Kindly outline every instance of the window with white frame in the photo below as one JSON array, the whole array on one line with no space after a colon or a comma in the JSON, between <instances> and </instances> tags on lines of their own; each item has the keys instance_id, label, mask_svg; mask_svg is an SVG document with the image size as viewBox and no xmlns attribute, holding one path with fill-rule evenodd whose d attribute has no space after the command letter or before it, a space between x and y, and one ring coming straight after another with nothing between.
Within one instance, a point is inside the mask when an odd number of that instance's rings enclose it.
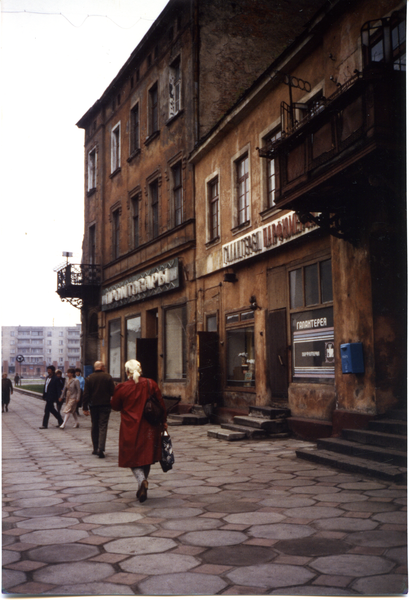
<instances>
[{"instance_id":1,"label":"window with white frame","mask_svg":"<svg viewBox=\"0 0 409 600\"><path fill-rule=\"evenodd\" d=\"M140 147L140 135L139 112L139 104L137 104L131 109L130 122L130 151L131 155L135 153Z\"/></svg>"},{"instance_id":2,"label":"window with white frame","mask_svg":"<svg viewBox=\"0 0 409 600\"><path fill-rule=\"evenodd\" d=\"M121 127L120 122L112 128L111 133L111 173L113 173L119 169L121 162L121 154L120 150L121 142Z\"/></svg>"},{"instance_id":3,"label":"window with white frame","mask_svg":"<svg viewBox=\"0 0 409 600\"><path fill-rule=\"evenodd\" d=\"M171 64L169 72L169 118L175 116L181 109L181 69L180 56Z\"/></svg>"},{"instance_id":4,"label":"window with white frame","mask_svg":"<svg viewBox=\"0 0 409 600\"><path fill-rule=\"evenodd\" d=\"M182 175L182 166L181 161L172 167L173 191L172 189L173 197L174 221L174 225L177 226L181 224L183 220L183 198Z\"/></svg>"},{"instance_id":5,"label":"window with white frame","mask_svg":"<svg viewBox=\"0 0 409 600\"><path fill-rule=\"evenodd\" d=\"M267 208L272 208L275 204L276 190L278 186L278 175L277 162L275 158L270 159L266 159L267 177ZM277 129L264 139L266 143L273 143L281 139L281 129Z\"/></svg>"},{"instance_id":6,"label":"window with white frame","mask_svg":"<svg viewBox=\"0 0 409 600\"><path fill-rule=\"evenodd\" d=\"M239 226L247 223L250 219L250 190L249 167L249 162L248 153L235 162L236 170L237 200L237 225Z\"/></svg>"},{"instance_id":7,"label":"window with white frame","mask_svg":"<svg viewBox=\"0 0 409 600\"><path fill-rule=\"evenodd\" d=\"M207 184L208 205L209 233L209 241L212 241L216 239L220 236L219 219L219 179L220 178L216 177Z\"/></svg>"},{"instance_id":8,"label":"window with white frame","mask_svg":"<svg viewBox=\"0 0 409 600\"><path fill-rule=\"evenodd\" d=\"M94 190L96 188L97 178L97 157L96 148L93 148L88 154L88 191Z\"/></svg>"}]
</instances>

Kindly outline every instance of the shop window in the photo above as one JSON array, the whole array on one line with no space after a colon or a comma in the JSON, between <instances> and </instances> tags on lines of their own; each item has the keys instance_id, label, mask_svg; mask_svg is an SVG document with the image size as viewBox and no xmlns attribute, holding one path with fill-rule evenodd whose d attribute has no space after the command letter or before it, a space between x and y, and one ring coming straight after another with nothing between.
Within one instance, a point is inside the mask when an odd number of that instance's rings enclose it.
<instances>
[{"instance_id":1,"label":"shop window","mask_svg":"<svg viewBox=\"0 0 409 600\"><path fill-rule=\"evenodd\" d=\"M251 387L255 387L255 361L254 338L254 326L250 323L254 318L254 311L244 311L240 313L232 314L226 316L226 337L227 345L226 349L227 375L227 386Z\"/></svg>"},{"instance_id":2,"label":"shop window","mask_svg":"<svg viewBox=\"0 0 409 600\"><path fill-rule=\"evenodd\" d=\"M209 241L212 241L218 239L220 235L219 220L219 178L217 177L208 183L207 191L208 195L209 217Z\"/></svg>"},{"instance_id":3,"label":"shop window","mask_svg":"<svg viewBox=\"0 0 409 600\"><path fill-rule=\"evenodd\" d=\"M405 15L395 12L391 17L370 21L364 24L361 31L363 57L365 66L375 62L384 63L393 65L394 70L406 71L406 24Z\"/></svg>"},{"instance_id":4,"label":"shop window","mask_svg":"<svg viewBox=\"0 0 409 600\"><path fill-rule=\"evenodd\" d=\"M183 220L183 198L182 175L182 166L181 161L172 167L173 189L172 191L173 195L174 223L174 226L177 226L181 224Z\"/></svg>"},{"instance_id":5,"label":"shop window","mask_svg":"<svg viewBox=\"0 0 409 600\"><path fill-rule=\"evenodd\" d=\"M300 267L289 272L292 356L292 375L294 381L324 381L334 377L334 368L335 352L334 339L332 277L331 260L329 259Z\"/></svg>"},{"instance_id":6,"label":"shop window","mask_svg":"<svg viewBox=\"0 0 409 600\"><path fill-rule=\"evenodd\" d=\"M250 196L249 163L248 155L247 154L236 162L236 174L237 196L237 224L238 226L246 224L250 219L249 204L250 206Z\"/></svg>"},{"instance_id":7,"label":"shop window","mask_svg":"<svg viewBox=\"0 0 409 600\"><path fill-rule=\"evenodd\" d=\"M169 72L169 118L171 118L180 112L181 108L181 79L180 56L171 64Z\"/></svg>"},{"instance_id":8,"label":"shop window","mask_svg":"<svg viewBox=\"0 0 409 600\"><path fill-rule=\"evenodd\" d=\"M130 155L134 154L140 148L139 127L139 104L137 104L131 109L130 122Z\"/></svg>"},{"instance_id":9,"label":"shop window","mask_svg":"<svg viewBox=\"0 0 409 600\"><path fill-rule=\"evenodd\" d=\"M165 310L165 379L170 380L180 380L186 378L187 367L186 344L187 346L186 333L186 306L178 306L180 307L170 308Z\"/></svg>"},{"instance_id":10,"label":"shop window","mask_svg":"<svg viewBox=\"0 0 409 600\"><path fill-rule=\"evenodd\" d=\"M141 338L141 316L139 315L134 317L126 319L126 360L136 359L136 340Z\"/></svg>"},{"instance_id":11,"label":"shop window","mask_svg":"<svg viewBox=\"0 0 409 600\"><path fill-rule=\"evenodd\" d=\"M108 352L109 360L108 371L113 378L119 380L121 377L121 361L120 357L121 353L120 349L121 339L121 323L120 319L114 319L109 322L109 336L108 345L109 349Z\"/></svg>"},{"instance_id":12,"label":"shop window","mask_svg":"<svg viewBox=\"0 0 409 600\"><path fill-rule=\"evenodd\" d=\"M120 150L121 140L121 127L119 122L111 131L111 174L115 173L120 167L121 161L121 154Z\"/></svg>"},{"instance_id":13,"label":"shop window","mask_svg":"<svg viewBox=\"0 0 409 600\"><path fill-rule=\"evenodd\" d=\"M94 190L96 187L97 165L97 157L96 148L93 148L88 154L88 191Z\"/></svg>"},{"instance_id":14,"label":"shop window","mask_svg":"<svg viewBox=\"0 0 409 600\"><path fill-rule=\"evenodd\" d=\"M158 87L156 82L149 91L149 135L153 135L154 133L158 131Z\"/></svg>"},{"instance_id":15,"label":"shop window","mask_svg":"<svg viewBox=\"0 0 409 600\"><path fill-rule=\"evenodd\" d=\"M266 160L267 176L267 208L275 207L276 190L278 187L278 161L275 158ZM265 138L265 144L269 143L273 143L281 139L281 129L277 129L272 133Z\"/></svg>"}]
</instances>

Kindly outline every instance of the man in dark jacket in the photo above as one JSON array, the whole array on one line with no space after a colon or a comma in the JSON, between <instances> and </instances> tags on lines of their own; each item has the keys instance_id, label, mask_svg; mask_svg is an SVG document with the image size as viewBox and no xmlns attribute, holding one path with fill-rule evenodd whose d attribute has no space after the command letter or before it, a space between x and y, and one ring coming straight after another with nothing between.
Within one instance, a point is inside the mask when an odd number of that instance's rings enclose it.
<instances>
[{"instance_id":1,"label":"man in dark jacket","mask_svg":"<svg viewBox=\"0 0 409 600\"><path fill-rule=\"evenodd\" d=\"M94 365L94 372L86 378L82 400L84 413L87 414L90 407L91 415L91 436L93 447L93 454L97 455L101 458L105 458L105 447L109 417L111 411L110 400L114 392L115 384L111 376L105 372L105 364L98 360Z\"/></svg>"},{"instance_id":2,"label":"man in dark jacket","mask_svg":"<svg viewBox=\"0 0 409 600\"><path fill-rule=\"evenodd\" d=\"M6 411L7 413L8 411L8 406L10 402L10 397L12 393L13 395L13 388L11 380L8 378L6 373L2 373L2 412Z\"/></svg>"},{"instance_id":3,"label":"man in dark jacket","mask_svg":"<svg viewBox=\"0 0 409 600\"><path fill-rule=\"evenodd\" d=\"M55 367L51 365L47 367L48 375L45 382L43 397L46 403L44 413L42 425L39 429L47 429L50 413L57 419L59 427L63 422L63 420L55 408L54 403L57 403L61 394L60 382L55 373Z\"/></svg>"}]
</instances>

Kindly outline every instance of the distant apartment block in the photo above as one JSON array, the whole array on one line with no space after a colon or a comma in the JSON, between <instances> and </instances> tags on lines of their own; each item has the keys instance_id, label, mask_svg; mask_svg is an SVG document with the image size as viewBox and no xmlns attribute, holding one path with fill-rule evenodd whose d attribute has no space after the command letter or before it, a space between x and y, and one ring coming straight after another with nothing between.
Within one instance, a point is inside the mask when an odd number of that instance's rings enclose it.
<instances>
[{"instance_id":1,"label":"distant apartment block","mask_svg":"<svg viewBox=\"0 0 409 600\"><path fill-rule=\"evenodd\" d=\"M70 327L2 326L2 373L15 374L16 372L24 377L37 377L45 374L47 365L51 364L65 372L71 367L81 367L81 348L80 344L81 332L81 324ZM24 361L20 363L15 360L19 355L24 357Z\"/></svg>"}]
</instances>

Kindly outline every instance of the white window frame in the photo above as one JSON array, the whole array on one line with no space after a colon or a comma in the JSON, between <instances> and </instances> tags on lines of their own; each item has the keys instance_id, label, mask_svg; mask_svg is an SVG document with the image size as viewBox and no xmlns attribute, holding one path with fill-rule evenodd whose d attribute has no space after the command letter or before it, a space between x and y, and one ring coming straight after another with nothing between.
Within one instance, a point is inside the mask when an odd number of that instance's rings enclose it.
<instances>
[{"instance_id":1,"label":"white window frame","mask_svg":"<svg viewBox=\"0 0 409 600\"><path fill-rule=\"evenodd\" d=\"M181 63L181 59L180 54L172 63L169 68L169 119L175 116L182 110L182 84Z\"/></svg>"},{"instance_id":2,"label":"white window frame","mask_svg":"<svg viewBox=\"0 0 409 600\"><path fill-rule=\"evenodd\" d=\"M211 243L211 242L219 240L221 235L220 205L221 204L220 171L218 168L217 170L210 174L205 180L206 214L206 243ZM211 226L211 205L210 186L217 178L219 189L218 212L218 233L216 237L211 236L212 229Z\"/></svg>"},{"instance_id":3,"label":"white window frame","mask_svg":"<svg viewBox=\"0 0 409 600\"><path fill-rule=\"evenodd\" d=\"M132 105L130 112L130 123L129 148L129 152L130 156L136 153L140 148L140 105L139 100ZM134 136L134 119L135 110L139 111L138 112L138 131L137 135L138 136ZM136 138L134 141L134 137Z\"/></svg>"},{"instance_id":4,"label":"white window frame","mask_svg":"<svg viewBox=\"0 0 409 600\"><path fill-rule=\"evenodd\" d=\"M111 174L118 170L121 165L121 122L119 121L111 130Z\"/></svg>"},{"instance_id":5,"label":"white window frame","mask_svg":"<svg viewBox=\"0 0 409 600\"><path fill-rule=\"evenodd\" d=\"M232 198L232 229L241 230L251 226L252 202L252 186L251 182L252 178L251 173L252 164L250 143L249 143L238 151L231 159L231 188L232 192L231 196ZM238 189L238 180L237 175L238 163L247 155L248 161L248 178L249 192L248 215L247 221L239 225L239 215L238 202L239 198Z\"/></svg>"},{"instance_id":6,"label":"white window frame","mask_svg":"<svg viewBox=\"0 0 409 600\"><path fill-rule=\"evenodd\" d=\"M88 191L94 190L97 186L97 149L95 145L88 153Z\"/></svg>"}]
</instances>

